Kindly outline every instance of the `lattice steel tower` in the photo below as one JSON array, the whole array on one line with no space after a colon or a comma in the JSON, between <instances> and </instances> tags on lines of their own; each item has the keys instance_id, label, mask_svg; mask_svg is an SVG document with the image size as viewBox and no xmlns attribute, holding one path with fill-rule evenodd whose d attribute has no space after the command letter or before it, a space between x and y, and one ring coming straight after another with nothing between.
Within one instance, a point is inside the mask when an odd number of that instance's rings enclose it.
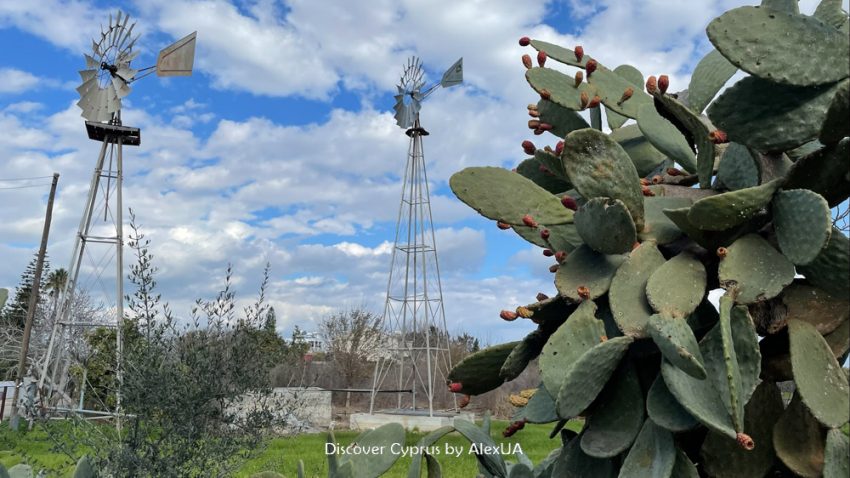
<instances>
[{"instance_id":1,"label":"lattice steel tower","mask_svg":"<svg viewBox=\"0 0 850 478\"><path fill-rule=\"evenodd\" d=\"M424 90L423 71L419 58L409 59L400 81L395 107L397 124L405 130L410 139L385 304L382 320L385 341L376 363L370 399L370 413L374 412L377 394L383 392L395 393L397 409L426 410L433 416L435 391L442 387L451 365L439 267L422 139L429 134L420 124L419 115L422 101L439 87L449 87L462 82L462 58L444 73L441 81Z\"/></svg>"}]
</instances>

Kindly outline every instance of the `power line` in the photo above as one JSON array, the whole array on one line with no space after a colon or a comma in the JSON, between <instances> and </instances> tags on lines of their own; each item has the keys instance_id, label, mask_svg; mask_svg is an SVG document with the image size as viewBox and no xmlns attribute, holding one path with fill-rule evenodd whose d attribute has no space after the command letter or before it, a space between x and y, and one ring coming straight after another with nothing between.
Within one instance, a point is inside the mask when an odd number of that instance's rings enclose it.
<instances>
[{"instance_id":1,"label":"power line","mask_svg":"<svg viewBox=\"0 0 850 478\"><path fill-rule=\"evenodd\" d=\"M28 180L41 179L52 178L52 174L51 176L28 177L18 178L0 178L0 182L6 182L17 181Z\"/></svg>"},{"instance_id":2,"label":"power line","mask_svg":"<svg viewBox=\"0 0 850 478\"><path fill-rule=\"evenodd\" d=\"M10 187L0 187L0 190L11 190L15 189L36 188L42 188L48 185L44 184L35 184L33 185L18 186Z\"/></svg>"}]
</instances>

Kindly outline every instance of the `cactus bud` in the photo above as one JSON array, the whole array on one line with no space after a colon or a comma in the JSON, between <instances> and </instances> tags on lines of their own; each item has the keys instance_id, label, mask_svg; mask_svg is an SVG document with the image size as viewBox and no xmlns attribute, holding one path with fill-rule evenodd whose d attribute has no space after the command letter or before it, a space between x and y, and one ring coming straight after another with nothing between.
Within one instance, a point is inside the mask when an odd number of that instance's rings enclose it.
<instances>
[{"instance_id":1,"label":"cactus bud","mask_svg":"<svg viewBox=\"0 0 850 478\"><path fill-rule=\"evenodd\" d=\"M755 446L753 439L748 435L739 431L736 436L736 440L741 447L748 451L753 450Z\"/></svg>"},{"instance_id":2,"label":"cactus bud","mask_svg":"<svg viewBox=\"0 0 850 478\"><path fill-rule=\"evenodd\" d=\"M580 109L583 110L586 108L589 102L589 98L587 92L583 91L582 91L580 95Z\"/></svg>"},{"instance_id":3,"label":"cactus bud","mask_svg":"<svg viewBox=\"0 0 850 478\"><path fill-rule=\"evenodd\" d=\"M578 207L577 203L575 199L568 195L566 195L561 198L561 201L562 205L568 209L575 211Z\"/></svg>"},{"instance_id":4,"label":"cactus bud","mask_svg":"<svg viewBox=\"0 0 850 478\"><path fill-rule=\"evenodd\" d=\"M593 108L598 107L601 101L601 98L597 95L596 94L587 106L589 108Z\"/></svg>"},{"instance_id":5,"label":"cactus bud","mask_svg":"<svg viewBox=\"0 0 850 478\"><path fill-rule=\"evenodd\" d=\"M501 221L497 221L497 227L502 230L506 230L511 228L511 225L507 223Z\"/></svg>"},{"instance_id":6,"label":"cactus bud","mask_svg":"<svg viewBox=\"0 0 850 478\"><path fill-rule=\"evenodd\" d=\"M682 171L679 170L675 168L668 168L666 171L667 174L671 176L678 176L682 175Z\"/></svg>"},{"instance_id":7,"label":"cactus bud","mask_svg":"<svg viewBox=\"0 0 850 478\"><path fill-rule=\"evenodd\" d=\"M544 130L538 127L533 130L533 134L538 136L545 132Z\"/></svg>"},{"instance_id":8,"label":"cactus bud","mask_svg":"<svg viewBox=\"0 0 850 478\"><path fill-rule=\"evenodd\" d=\"M601 335L600 338L600 343L608 341L608 339L607 335Z\"/></svg>"},{"instance_id":9,"label":"cactus bud","mask_svg":"<svg viewBox=\"0 0 850 478\"><path fill-rule=\"evenodd\" d=\"M632 87L627 87L617 104L620 105L633 96L634 90Z\"/></svg>"},{"instance_id":10,"label":"cactus bud","mask_svg":"<svg viewBox=\"0 0 850 478\"><path fill-rule=\"evenodd\" d=\"M547 240L550 236L550 230L546 228L542 229L540 234L542 239Z\"/></svg>"},{"instance_id":11,"label":"cactus bud","mask_svg":"<svg viewBox=\"0 0 850 478\"><path fill-rule=\"evenodd\" d=\"M655 193L647 186L642 186L642 187L641 191L643 196L651 197L655 196Z\"/></svg>"},{"instance_id":12,"label":"cactus bud","mask_svg":"<svg viewBox=\"0 0 850 478\"><path fill-rule=\"evenodd\" d=\"M530 43L530 38L526 36L524 36L519 39L519 45L523 47L528 46Z\"/></svg>"},{"instance_id":13,"label":"cactus bud","mask_svg":"<svg viewBox=\"0 0 850 478\"><path fill-rule=\"evenodd\" d=\"M537 110L533 110L529 109L528 112L529 116L533 118L538 118L539 116L539 111Z\"/></svg>"},{"instance_id":14,"label":"cactus bud","mask_svg":"<svg viewBox=\"0 0 850 478\"><path fill-rule=\"evenodd\" d=\"M554 252L552 250L548 249L544 249L542 253L544 256L549 257L553 256L554 254Z\"/></svg>"},{"instance_id":15,"label":"cactus bud","mask_svg":"<svg viewBox=\"0 0 850 478\"><path fill-rule=\"evenodd\" d=\"M469 404L471 400L471 396L469 395L463 395L459 401L458 402L458 407L460 408L464 408L469 405Z\"/></svg>"},{"instance_id":16,"label":"cactus bud","mask_svg":"<svg viewBox=\"0 0 850 478\"><path fill-rule=\"evenodd\" d=\"M555 153L559 156L562 154L564 146L564 141L559 141L556 145L555 149Z\"/></svg>"},{"instance_id":17,"label":"cactus bud","mask_svg":"<svg viewBox=\"0 0 850 478\"><path fill-rule=\"evenodd\" d=\"M596 60L591 59L586 62L585 68L587 72L587 77L590 78L591 74L596 70L598 65L596 61Z\"/></svg>"},{"instance_id":18,"label":"cactus bud","mask_svg":"<svg viewBox=\"0 0 850 478\"><path fill-rule=\"evenodd\" d=\"M502 310L500 313L500 318L506 321L513 321L517 319L518 315L518 314L512 311L506 310Z\"/></svg>"},{"instance_id":19,"label":"cactus bud","mask_svg":"<svg viewBox=\"0 0 850 478\"><path fill-rule=\"evenodd\" d=\"M519 317L526 318L526 319L530 318L534 315L533 311L532 311L526 307L522 306L521 306L516 309L516 313Z\"/></svg>"},{"instance_id":20,"label":"cactus bud","mask_svg":"<svg viewBox=\"0 0 850 478\"><path fill-rule=\"evenodd\" d=\"M537 104L533 103L531 103L527 105L527 109L537 111L538 109L538 108Z\"/></svg>"},{"instance_id":21,"label":"cactus bud","mask_svg":"<svg viewBox=\"0 0 850 478\"><path fill-rule=\"evenodd\" d=\"M537 227L537 223L536 222L531 215L527 214L522 217L522 220L523 224L529 227L535 228Z\"/></svg>"},{"instance_id":22,"label":"cactus bud","mask_svg":"<svg viewBox=\"0 0 850 478\"><path fill-rule=\"evenodd\" d=\"M527 69L531 69L533 65L532 66L532 61L530 55L526 54L525 53L522 57L522 63L526 68Z\"/></svg>"},{"instance_id":23,"label":"cactus bud","mask_svg":"<svg viewBox=\"0 0 850 478\"><path fill-rule=\"evenodd\" d=\"M632 251L636 249L640 246L640 242L639 241L635 241L637 242L634 242L631 248Z\"/></svg>"},{"instance_id":24,"label":"cactus bud","mask_svg":"<svg viewBox=\"0 0 850 478\"><path fill-rule=\"evenodd\" d=\"M551 98L551 94L548 89L542 89L540 93L541 98L547 100L548 100Z\"/></svg>"},{"instance_id":25,"label":"cactus bud","mask_svg":"<svg viewBox=\"0 0 850 478\"><path fill-rule=\"evenodd\" d=\"M727 143L728 139L727 134L723 131L718 129L713 131L709 133L709 138L713 143L718 144Z\"/></svg>"},{"instance_id":26,"label":"cactus bud","mask_svg":"<svg viewBox=\"0 0 850 478\"><path fill-rule=\"evenodd\" d=\"M660 75L658 79L657 85L659 90L662 94L666 92L669 86L669 77L666 75Z\"/></svg>"},{"instance_id":27,"label":"cactus bud","mask_svg":"<svg viewBox=\"0 0 850 478\"><path fill-rule=\"evenodd\" d=\"M538 294L537 292L536 299L538 301L543 301L549 299L548 295L544 294L546 293L539 292Z\"/></svg>"},{"instance_id":28,"label":"cactus bud","mask_svg":"<svg viewBox=\"0 0 850 478\"><path fill-rule=\"evenodd\" d=\"M532 120L528 120L528 128L534 130L532 129L537 129L540 125L540 121L535 119L530 119Z\"/></svg>"},{"instance_id":29,"label":"cactus bud","mask_svg":"<svg viewBox=\"0 0 850 478\"><path fill-rule=\"evenodd\" d=\"M535 154L536 150L534 143L528 140L526 140L521 143L524 152L527 154L531 155Z\"/></svg>"},{"instance_id":30,"label":"cactus bud","mask_svg":"<svg viewBox=\"0 0 850 478\"><path fill-rule=\"evenodd\" d=\"M547 55L545 51L541 50L540 50L537 55L537 61L539 66L542 67L544 66L547 58Z\"/></svg>"},{"instance_id":31,"label":"cactus bud","mask_svg":"<svg viewBox=\"0 0 850 478\"><path fill-rule=\"evenodd\" d=\"M577 292L580 298L584 300L588 299L590 297L590 293L589 289L585 286L578 286L577 288Z\"/></svg>"},{"instance_id":32,"label":"cactus bud","mask_svg":"<svg viewBox=\"0 0 850 478\"><path fill-rule=\"evenodd\" d=\"M462 383L458 382L453 382L449 384L449 390L453 393L461 393L463 386L462 388Z\"/></svg>"},{"instance_id":33,"label":"cactus bud","mask_svg":"<svg viewBox=\"0 0 850 478\"><path fill-rule=\"evenodd\" d=\"M577 89L583 81L583 72L581 71L577 71L575 75L575 82L574 84Z\"/></svg>"},{"instance_id":34,"label":"cactus bud","mask_svg":"<svg viewBox=\"0 0 850 478\"><path fill-rule=\"evenodd\" d=\"M541 122L538 128L544 131L550 131L553 127L551 124L547 123Z\"/></svg>"},{"instance_id":35,"label":"cactus bud","mask_svg":"<svg viewBox=\"0 0 850 478\"><path fill-rule=\"evenodd\" d=\"M558 263L563 263L563 262L566 258L567 254L565 251L559 251L555 253L555 258Z\"/></svg>"},{"instance_id":36,"label":"cactus bud","mask_svg":"<svg viewBox=\"0 0 850 478\"><path fill-rule=\"evenodd\" d=\"M659 175L654 175L651 180L652 183L655 184L659 184L663 183L663 177Z\"/></svg>"},{"instance_id":37,"label":"cactus bud","mask_svg":"<svg viewBox=\"0 0 850 478\"><path fill-rule=\"evenodd\" d=\"M651 183L650 182L648 179L644 178L640 178L640 182L641 186L647 186Z\"/></svg>"},{"instance_id":38,"label":"cactus bud","mask_svg":"<svg viewBox=\"0 0 850 478\"><path fill-rule=\"evenodd\" d=\"M716 250L716 254L720 259L724 259L728 255L728 250L724 247L720 247Z\"/></svg>"},{"instance_id":39,"label":"cactus bud","mask_svg":"<svg viewBox=\"0 0 850 478\"><path fill-rule=\"evenodd\" d=\"M653 95L658 91L657 80L655 76L649 76L646 81L646 90L649 94Z\"/></svg>"},{"instance_id":40,"label":"cactus bud","mask_svg":"<svg viewBox=\"0 0 850 478\"><path fill-rule=\"evenodd\" d=\"M579 45L575 47L574 51L576 59L577 62L581 62L584 55L583 46Z\"/></svg>"},{"instance_id":41,"label":"cactus bud","mask_svg":"<svg viewBox=\"0 0 850 478\"><path fill-rule=\"evenodd\" d=\"M549 267L549 272L551 273L555 273L558 271L559 267L558 263L553 265Z\"/></svg>"}]
</instances>

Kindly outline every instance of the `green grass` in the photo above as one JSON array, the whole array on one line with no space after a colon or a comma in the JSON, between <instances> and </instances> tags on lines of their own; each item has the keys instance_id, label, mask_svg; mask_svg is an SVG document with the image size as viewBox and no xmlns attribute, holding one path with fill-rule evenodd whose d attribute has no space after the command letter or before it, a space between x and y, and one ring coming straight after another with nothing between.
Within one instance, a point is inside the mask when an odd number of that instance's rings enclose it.
<instances>
[{"instance_id":1,"label":"green grass","mask_svg":"<svg viewBox=\"0 0 850 478\"><path fill-rule=\"evenodd\" d=\"M327 477L327 460L325 454L326 432L288 437L273 438L267 441L263 450L239 469L234 476L238 478L246 478L255 473L267 470L276 471L287 476L294 476L298 460L303 460L307 477ZM29 432L12 432L4 421L0 426L0 462L8 468L22 462L31 464L35 469L45 468L51 472L50 477L71 478L74 462L68 456L57 451L54 442L43 428L38 426ZM518 443L526 455L536 464L560 443L547 437L554 425L534 425L530 424L510 438L503 438L501 434L508 422L494 420L491 427L491 435L496 443ZM468 453L470 443L457 433L452 433L437 443L443 450L446 443L464 450L459 458L438 456L444 476L477 476L477 465L474 455ZM403 456L384 477L406 477L411 458ZM351 443L359 433L347 430L337 430L334 435L337 442L345 445ZM65 422L51 422L51 435L62 436L63 428L71 425ZM408 432L405 445L415 445L426 433ZM568 429L580 430L581 422L569 422ZM514 461L514 457L504 457Z\"/></svg>"}]
</instances>

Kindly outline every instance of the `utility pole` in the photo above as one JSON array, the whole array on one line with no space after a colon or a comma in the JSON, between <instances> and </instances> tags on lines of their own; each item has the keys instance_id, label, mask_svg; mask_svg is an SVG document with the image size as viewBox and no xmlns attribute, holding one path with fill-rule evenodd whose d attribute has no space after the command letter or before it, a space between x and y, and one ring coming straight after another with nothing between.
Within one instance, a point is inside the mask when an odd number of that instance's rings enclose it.
<instances>
[{"instance_id":1,"label":"utility pole","mask_svg":"<svg viewBox=\"0 0 850 478\"><path fill-rule=\"evenodd\" d=\"M18 402L23 378L26 371L26 366L30 337L39 295L39 289L51 222L53 205L59 174L54 172L48 200L44 225L29 300L19 362L18 371L11 410L11 429L17 430L20 418L18 414Z\"/></svg>"}]
</instances>

